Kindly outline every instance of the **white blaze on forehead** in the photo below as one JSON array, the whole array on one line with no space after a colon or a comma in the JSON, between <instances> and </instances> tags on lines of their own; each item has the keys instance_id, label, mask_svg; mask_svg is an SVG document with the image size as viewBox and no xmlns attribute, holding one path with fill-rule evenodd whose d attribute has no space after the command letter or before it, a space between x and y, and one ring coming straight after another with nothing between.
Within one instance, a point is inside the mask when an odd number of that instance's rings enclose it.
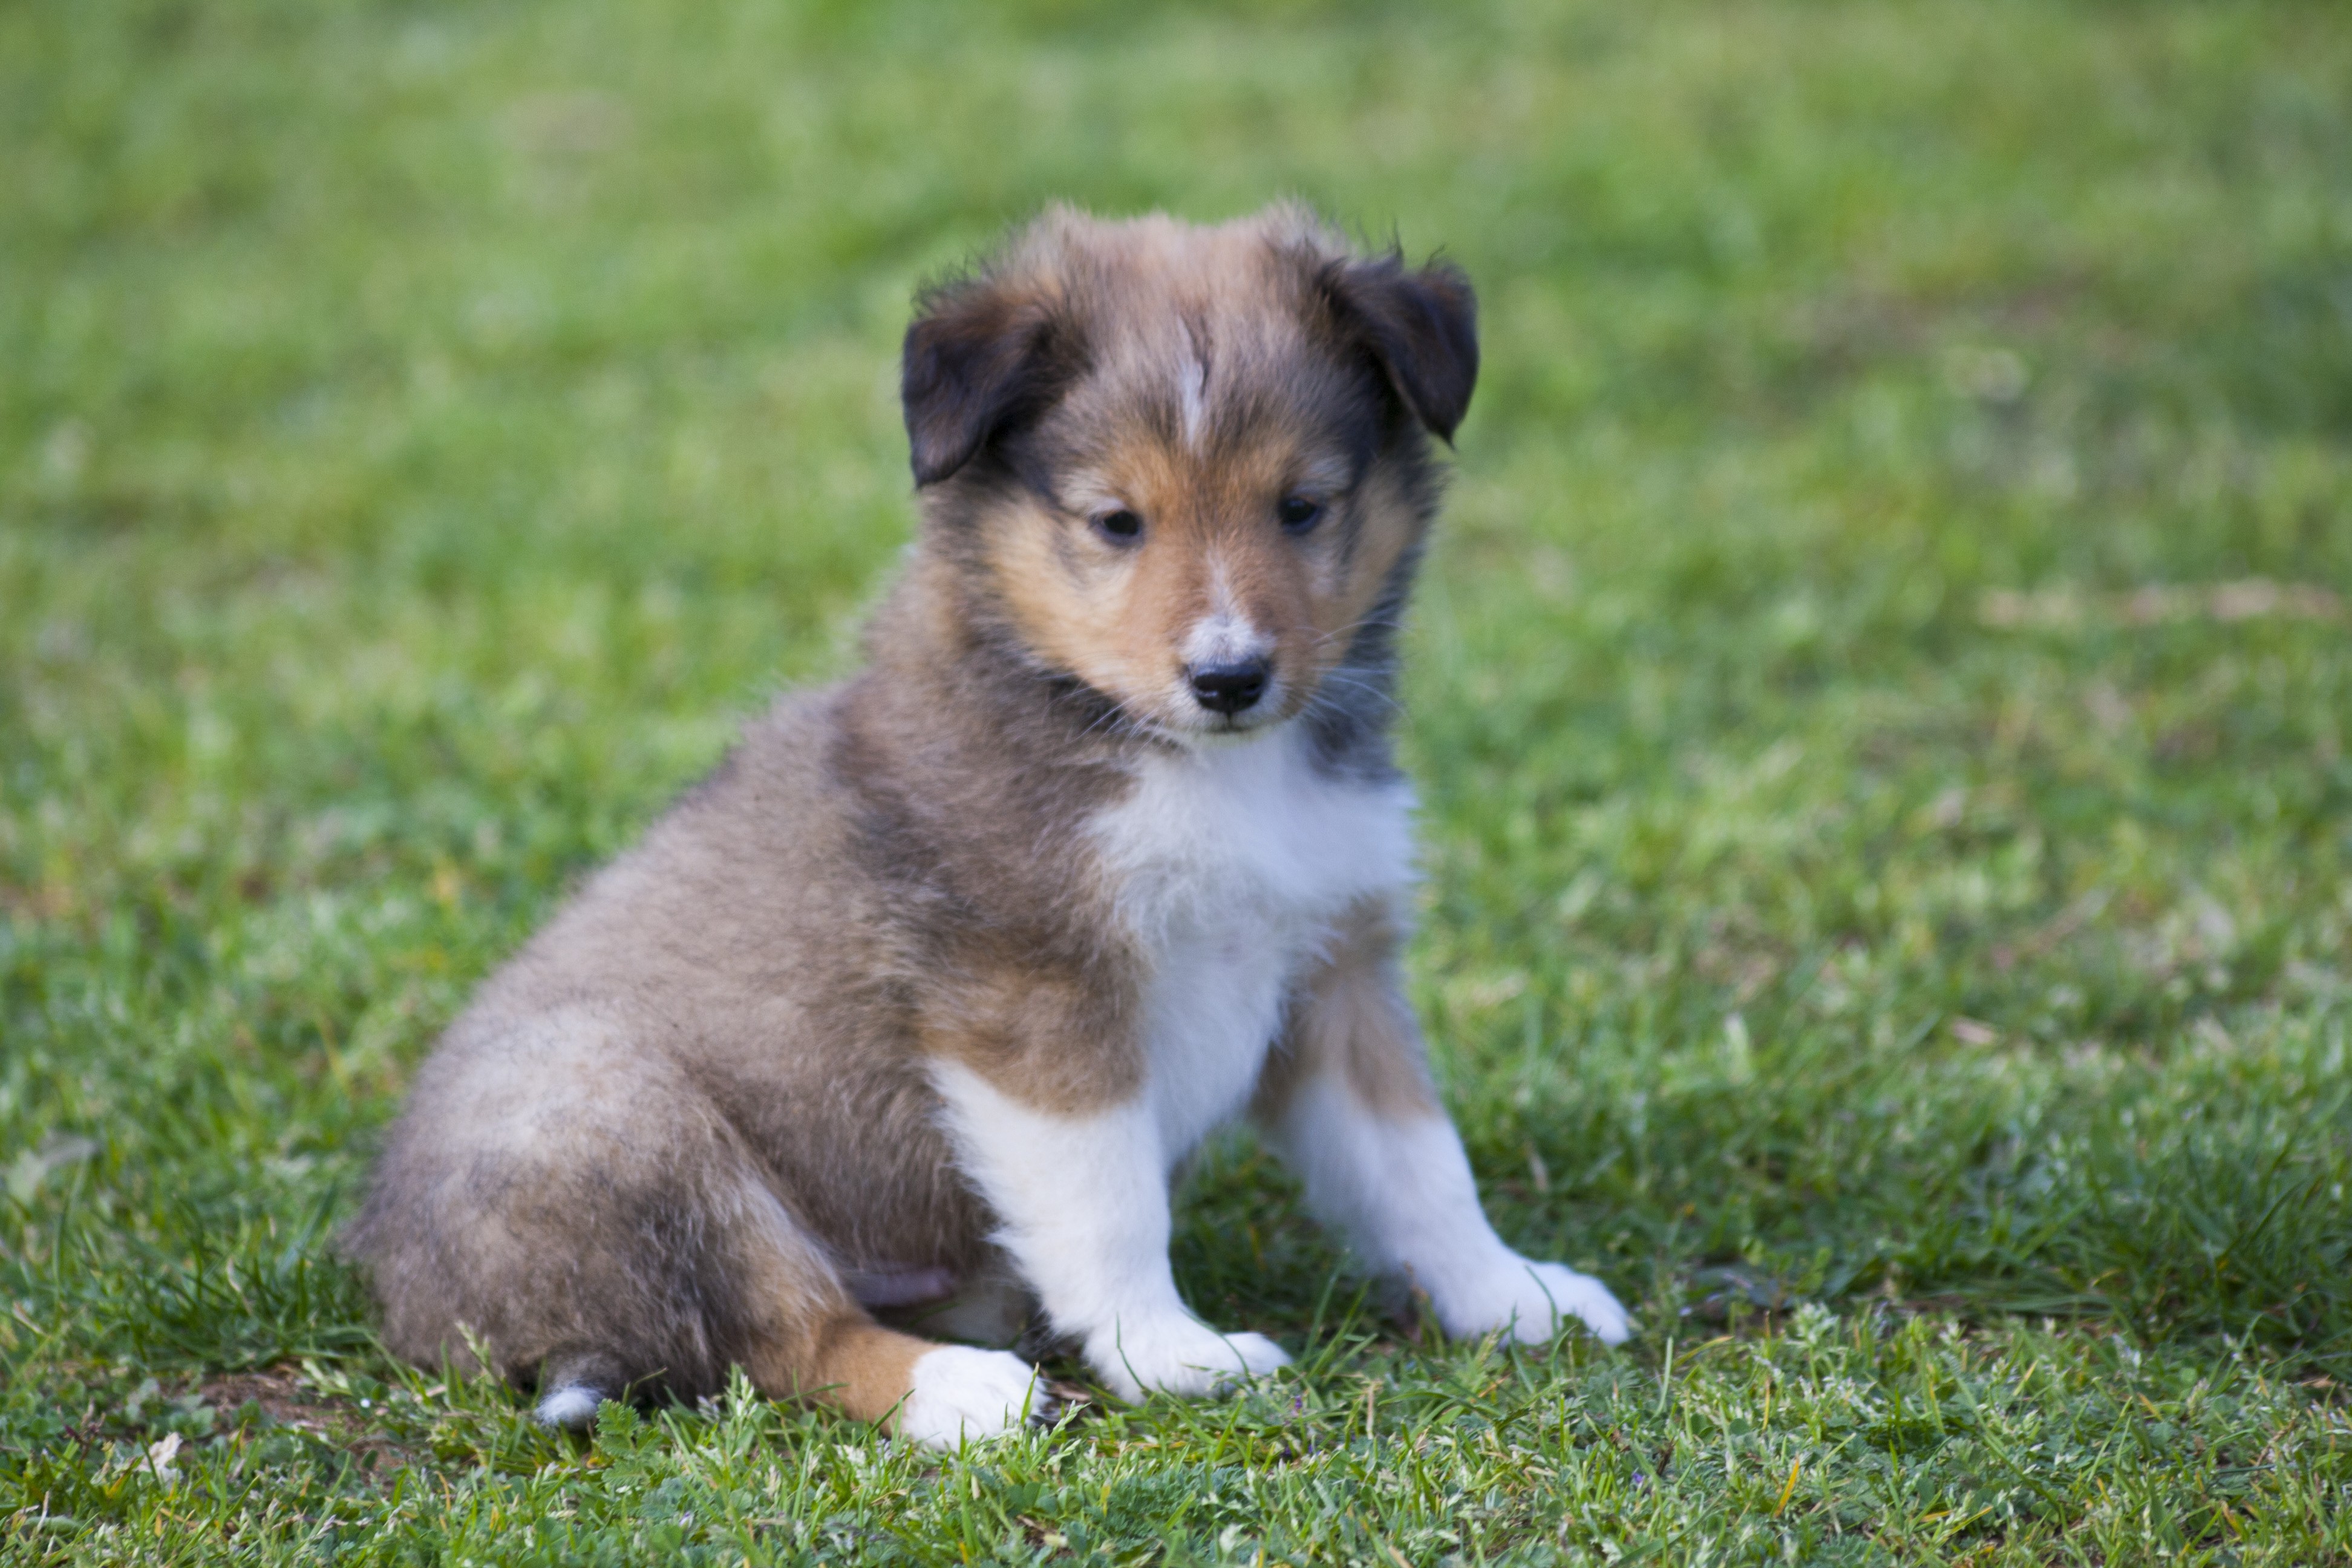
<instances>
[{"instance_id":1,"label":"white blaze on forehead","mask_svg":"<svg viewBox=\"0 0 2352 1568\"><path fill-rule=\"evenodd\" d=\"M1187 445L1197 448L1206 415L1207 366L1196 349L1186 353L1179 366L1179 394L1184 439Z\"/></svg>"}]
</instances>

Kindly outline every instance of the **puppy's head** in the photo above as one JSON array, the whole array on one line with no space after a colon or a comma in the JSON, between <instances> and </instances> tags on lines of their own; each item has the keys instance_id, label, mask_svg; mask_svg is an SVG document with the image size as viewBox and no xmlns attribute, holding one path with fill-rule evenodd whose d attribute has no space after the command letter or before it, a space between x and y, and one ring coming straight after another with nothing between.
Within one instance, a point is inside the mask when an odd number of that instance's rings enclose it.
<instances>
[{"instance_id":1,"label":"puppy's head","mask_svg":"<svg viewBox=\"0 0 2352 1568\"><path fill-rule=\"evenodd\" d=\"M1467 406L1477 370L1474 296L1462 274L1443 263L1410 270L1397 256L1358 258L1299 209L1278 207L1231 225L1197 228L1158 216L1115 224L1054 210L976 275L928 295L905 342L903 395L913 463L933 542L964 563L1032 661L1084 682L1154 731L1199 740L1260 730L1312 705L1360 636L1389 616L1434 505L1426 433L1449 438Z\"/></svg>"}]
</instances>

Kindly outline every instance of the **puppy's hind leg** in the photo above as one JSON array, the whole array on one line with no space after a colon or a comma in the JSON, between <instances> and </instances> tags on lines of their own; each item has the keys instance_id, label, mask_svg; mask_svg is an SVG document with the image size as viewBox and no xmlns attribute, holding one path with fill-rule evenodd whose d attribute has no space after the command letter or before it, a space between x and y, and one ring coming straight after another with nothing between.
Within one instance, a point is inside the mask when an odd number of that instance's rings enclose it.
<instances>
[{"instance_id":1,"label":"puppy's hind leg","mask_svg":"<svg viewBox=\"0 0 2352 1568\"><path fill-rule=\"evenodd\" d=\"M826 1258L804 1237L782 1205L762 1190L753 1199L738 1260L742 1307L736 1355L755 1387L771 1397L815 1400L857 1419L886 1424L895 1436L940 1448L1008 1433L1049 1415L1052 1403L1034 1367L1012 1353L932 1342L878 1325L850 1296Z\"/></svg>"}]
</instances>

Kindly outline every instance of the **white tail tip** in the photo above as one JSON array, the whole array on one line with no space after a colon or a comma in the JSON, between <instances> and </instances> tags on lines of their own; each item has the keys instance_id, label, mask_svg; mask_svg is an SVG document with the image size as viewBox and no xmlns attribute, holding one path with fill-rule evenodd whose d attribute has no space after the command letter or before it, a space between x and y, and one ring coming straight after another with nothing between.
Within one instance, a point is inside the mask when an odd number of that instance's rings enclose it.
<instances>
[{"instance_id":1,"label":"white tail tip","mask_svg":"<svg viewBox=\"0 0 2352 1568\"><path fill-rule=\"evenodd\" d=\"M545 1426L576 1431L586 1428L594 1419L603 1398L599 1391L583 1384L570 1384L551 1391L541 1399L534 1411L535 1418Z\"/></svg>"}]
</instances>

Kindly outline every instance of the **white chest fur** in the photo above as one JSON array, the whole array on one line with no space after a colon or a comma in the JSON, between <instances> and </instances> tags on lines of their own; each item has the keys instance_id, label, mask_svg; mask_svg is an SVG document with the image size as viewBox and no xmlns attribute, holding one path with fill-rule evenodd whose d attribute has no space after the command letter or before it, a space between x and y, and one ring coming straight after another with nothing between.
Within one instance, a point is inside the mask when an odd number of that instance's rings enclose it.
<instances>
[{"instance_id":1,"label":"white chest fur","mask_svg":"<svg viewBox=\"0 0 2352 1568\"><path fill-rule=\"evenodd\" d=\"M1107 868L1119 888L1119 904L1151 966L1147 999L1150 1101L1167 1160L1173 1163L1246 1101L1276 1030L1291 982L1342 911L1362 898L1392 894L1409 882L1412 869L1411 792L1402 781L1370 784L1329 778L1313 768L1301 736L1289 726L1258 742L1147 759L1132 793L1093 824Z\"/></svg>"}]
</instances>

